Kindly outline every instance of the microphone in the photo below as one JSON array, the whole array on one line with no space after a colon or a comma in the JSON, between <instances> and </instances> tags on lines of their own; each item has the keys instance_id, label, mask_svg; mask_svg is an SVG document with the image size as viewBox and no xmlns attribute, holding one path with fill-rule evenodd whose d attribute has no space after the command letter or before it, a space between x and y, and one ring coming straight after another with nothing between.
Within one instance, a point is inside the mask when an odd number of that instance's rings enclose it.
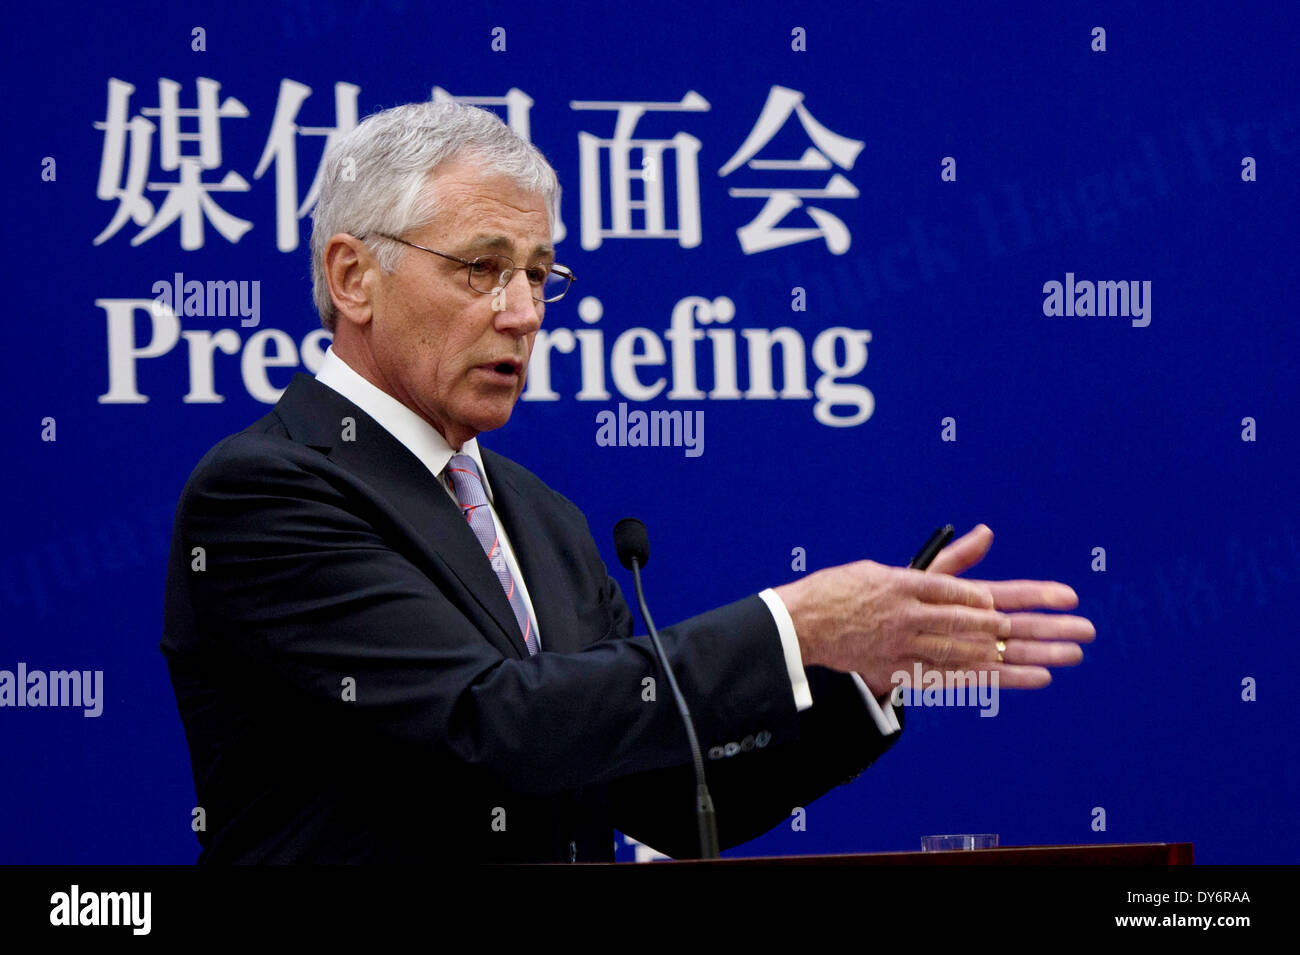
<instances>
[{"instance_id":1,"label":"microphone","mask_svg":"<svg viewBox=\"0 0 1300 955\"><path fill-rule=\"evenodd\" d=\"M646 624L655 654L665 675L687 733L696 782L696 812L701 858L714 860L719 855L716 819L713 803L706 783L702 757L694 724L689 709L664 652L645 600L639 568L648 564L649 550L648 533L644 524L638 519L629 517L618 521L613 532L617 556L624 567L632 571L635 590L639 607Z\"/></svg>"},{"instance_id":2,"label":"microphone","mask_svg":"<svg viewBox=\"0 0 1300 955\"><path fill-rule=\"evenodd\" d=\"M624 567L629 570L634 570L634 559L642 568L648 564L649 552L648 533L644 523L637 519L628 517L617 522L613 531L617 556Z\"/></svg>"}]
</instances>

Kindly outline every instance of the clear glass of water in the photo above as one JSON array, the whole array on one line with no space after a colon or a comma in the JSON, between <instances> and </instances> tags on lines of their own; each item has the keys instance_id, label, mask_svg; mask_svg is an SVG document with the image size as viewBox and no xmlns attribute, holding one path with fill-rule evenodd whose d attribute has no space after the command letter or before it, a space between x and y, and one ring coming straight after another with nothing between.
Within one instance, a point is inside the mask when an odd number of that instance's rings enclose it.
<instances>
[{"instance_id":1,"label":"clear glass of water","mask_svg":"<svg viewBox=\"0 0 1300 955\"><path fill-rule=\"evenodd\" d=\"M992 848L998 847L999 839L998 834L991 833L981 834L954 834L934 835L922 837L921 843L922 851L942 851L965 850Z\"/></svg>"}]
</instances>

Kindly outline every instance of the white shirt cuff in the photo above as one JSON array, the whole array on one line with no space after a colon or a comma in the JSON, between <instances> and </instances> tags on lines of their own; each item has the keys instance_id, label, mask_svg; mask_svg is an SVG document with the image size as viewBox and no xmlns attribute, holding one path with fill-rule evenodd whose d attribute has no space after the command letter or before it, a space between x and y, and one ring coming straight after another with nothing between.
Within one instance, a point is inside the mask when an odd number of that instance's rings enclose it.
<instances>
[{"instance_id":1,"label":"white shirt cuff","mask_svg":"<svg viewBox=\"0 0 1300 955\"><path fill-rule=\"evenodd\" d=\"M893 704L884 709L874 697L861 677L856 671L850 673L880 733L887 736L899 731L901 728ZM890 699L888 694L885 699Z\"/></svg>"},{"instance_id":2,"label":"white shirt cuff","mask_svg":"<svg viewBox=\"0 0 1300 955\"><path fill-rule=\"evenodd\" d=\"M797 709L800 713L813 705L811 691L804 668L793 621L786 607L778 594L770 587L759 594L768 607L775 621L782 643L784 655Z\"/></svg>"}]
</instances>

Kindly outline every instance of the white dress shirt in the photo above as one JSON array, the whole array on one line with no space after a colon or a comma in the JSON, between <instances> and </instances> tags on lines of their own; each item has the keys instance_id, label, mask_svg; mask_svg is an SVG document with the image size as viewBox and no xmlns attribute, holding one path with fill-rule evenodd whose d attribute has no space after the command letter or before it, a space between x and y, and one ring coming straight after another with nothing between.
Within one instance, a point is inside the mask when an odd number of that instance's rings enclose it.
<instances>
[{"instance_id":1,"label":"white dress shirt","mask_svg":"<svg viewBox=\"0 0 1300 955\"><path fill-rule=\"evenodd\" d=\"M418 414L364 378L337 355L331 345L315 378L358 406L417 457L454 501L456 497L444 473L453 454L464 453L473 458L479 470L487 497L489 510L509 569L519 587L541 650L545 648L546 633L540 629L527 587L508 537L496 512L489 476L484 466L476 438L468 440L459 450L452 449L442 434ZM793 621L779 594L769 588L759 594L771 612L780 636L794 700L799 711L811 708L813 702L800 651ZM882 708L856 672L853 677L881 735L890 735L901 727L892 706Z\"/></svg>"}]
</instances>

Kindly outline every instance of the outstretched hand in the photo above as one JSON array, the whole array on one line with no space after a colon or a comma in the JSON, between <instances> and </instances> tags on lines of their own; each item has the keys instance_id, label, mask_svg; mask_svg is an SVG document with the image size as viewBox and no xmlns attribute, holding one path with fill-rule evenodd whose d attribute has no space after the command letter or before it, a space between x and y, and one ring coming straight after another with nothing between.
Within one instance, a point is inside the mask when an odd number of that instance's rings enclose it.
<instances>
[{"instance_id":1,"label":"outstretched hand","mask_svg":"<svg viewBox=\"0 0 1300 955\"><path fill-rule=\"evenodd\" d=\"M1082 660L1081 644L1095 639L1095 628L1085 617L1029 611L1068 610L1077 606L1077 594L1065 584L1039 580L971 581L958 577L985 557L994 538L990 529L982 524L942 549L926 571L888 566L867 560L825 569L777 589L793 620L804 663L859 673L873 693L881 697L895 686L894 674L911 672L915 663L938 670L965 669L998 671L1000 685L1009 688L1039 688L1052 682L1048 667L1075 665Z\"/></svg>"},{"instance_id":2,"label":"outstretched hand","mask_svg":"<svg viewBox=\"0 0 1300 955\"><path fill-rule=\"evenodd\" d=\"M1071 615L1022 612L1032 609L1069 610L1079 605L1077 595L1068 585L1051 581L1021 580L993 581L973 580L990 589L996 610L1011 611L1011 635L1004 640L1003 662L991 664L987 669L999 671L1001 685L1023 687L1046 686L1052 678L1046 667L1075 666L1084 658L1080 644L1095 639L1095 628L1087 618ZM980 524L948 545L931 562L928 571L957 576L979 563L991 548L993 533L987 525Z\"/></svg>"}]
</instances>

